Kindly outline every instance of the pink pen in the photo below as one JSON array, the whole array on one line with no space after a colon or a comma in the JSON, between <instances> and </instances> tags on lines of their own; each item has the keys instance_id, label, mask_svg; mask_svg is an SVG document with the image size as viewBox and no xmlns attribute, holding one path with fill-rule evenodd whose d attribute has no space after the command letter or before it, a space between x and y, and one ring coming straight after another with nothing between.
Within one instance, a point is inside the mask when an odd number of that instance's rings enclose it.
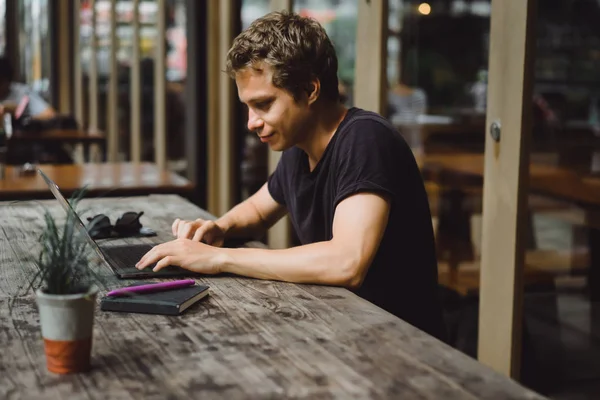
<instances>
[{"instance_id":1,"label":"pink pen","mask_svg":"<svg viewBox=\"0 0 600 400\"><path fill-rule=\"evenodd\" d=\"M195 281L192 279L184 279L186 280L181 280L165 282L133 286L126 287L113 290L107 293L107 296L115 296L132 294L137 293L145 293L161 291L169 290L194 285Z\"/></svg>"}]
</instances>

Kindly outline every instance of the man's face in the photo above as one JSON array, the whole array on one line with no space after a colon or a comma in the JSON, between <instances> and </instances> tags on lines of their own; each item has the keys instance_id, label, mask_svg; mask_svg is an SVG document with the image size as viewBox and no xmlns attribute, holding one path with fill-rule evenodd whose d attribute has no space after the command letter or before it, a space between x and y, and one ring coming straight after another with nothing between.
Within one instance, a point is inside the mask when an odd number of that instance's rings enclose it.
<instances>
[{"instance_id":1,"label":"man's face","mask_svg":"<svg viewBox=\"0 0 600 400\"><path fill-rule=\"evenodd\" d=\"M238 72L235 78L240 100L248 106L248 129L257 133L263 143L268 143L271 148L276 151L283 151L303 141L307 132L307 127L311 114L307 96L303 95L301 99L295 100L292 95L285 90L275 87L272 82L272 70L270 66L262 64L260 71L253 68L246 68Z\"/></svg>"}]
</instances>

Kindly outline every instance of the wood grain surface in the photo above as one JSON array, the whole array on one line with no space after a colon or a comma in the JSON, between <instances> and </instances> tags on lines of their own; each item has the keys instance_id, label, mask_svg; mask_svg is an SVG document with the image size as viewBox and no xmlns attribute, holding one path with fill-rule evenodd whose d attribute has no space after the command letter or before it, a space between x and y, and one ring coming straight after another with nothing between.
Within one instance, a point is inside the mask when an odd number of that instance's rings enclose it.
<instances>
[{"instance_id":1,"label":"wood grain surface","mask_svg":"<svg viewBox=\"0 0 600 400\"><path fill-rule=\"evenodd\" d=\"M145 162L141 163L121 162L123 163L105 163L71 164L60 165L54 164L43 164L39 166L59 187L66 197L83 186L88 184L88 194L95 196L129 196L149 194L173 194L186 195L191 193L193 189L193 184L182 176L170 171L162 171L154 164ZM46 199L53 197L44 180L36 173L24 175L20 166L6 166L6 179L0 179L0 200L11 200Z\"/></svg>"},{"instance_id":2,"label":"wood grain surface","mask_svg":"<svg viewBox=\"0 0 600 400\"><path fill-rule=\"evenodd\" d=\"M60 376L47 373L35 299L32 291L25 291L27 279L36 270L31 258L39 251L38 235L42 227L42 212L46 206L59 216L65 214L55 201L0 203L0 399L213 399L264 398L345 399L537 399L541 397L342 288L256 280L229 276L203 277L196 280L211 287L211 295L178 317L96 311L92 356L93 369L87 374ZM171 240L170 225L176 216L187 219L211 216L177 196L156 195L145 197L83 200L80 209L87 215L106 213L113 221L125 211L145 211L140 222L160 232L155 238L98 241L103 245ZM99 266L98 271L102 278L101 292L131 283L117 280L107 266ZM13 298L12 311L7 307Z\"/></svg>"},{"instance_id":3,"label":"wood grain surface","mask_svg":"<svg viewBox=\"0 0 600 400\"><path fill-rule=\"evenodd\" d=\"M76 129L52 129L41 132L35 132L17 131L10 137L9 141L20 142L34 142L38 143L59 141L57 142L70 143L76 142L81 143L102 143L106 141L106 135L102 132L97 131L92 132Z\"/></svg>"},{"instance_id":4,"label":"wood grain surface","mask_svg":"<svg viewBox=\"0 0 600 400\"><path fill-rule=\"evenodd\" d=\"M567 201L581 206L595 208L600 207L600 175L588 173L588 174L563 166L549 165L532 162L529 169L530 179L529 185L532 192L559 200ZM441 180L449 184L482 185L484 173L484 161L483 154L458 153L456 154L446 154L416 155L416 160L420 167L425 179L437 181Z\"/></svg>"}]
</instances>

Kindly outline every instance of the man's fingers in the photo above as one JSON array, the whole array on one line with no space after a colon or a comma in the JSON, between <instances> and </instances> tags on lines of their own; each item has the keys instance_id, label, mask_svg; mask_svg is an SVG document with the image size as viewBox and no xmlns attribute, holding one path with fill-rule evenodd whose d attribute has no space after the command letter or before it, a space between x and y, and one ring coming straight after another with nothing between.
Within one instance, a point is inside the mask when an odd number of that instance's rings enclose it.
<instances>
[{"instance_id":1,"label":"man's fingers","mask_svg":"<svg viewBox=\"0 0 600 400\"><path fill-rule=\"evenodd\" d=\"M142 269L151 264L158 261L163 257L162 252L162 244L154 247L145 254L138 262L135 267L139 269Z\"/></svg>"},{"instance_id":2,"label":"man's fingers","mask_svg":"<svg viewBox=\"0 0 600 400\"><path fill-rule=\"evenodd\" d=\"M173 265L174 260L172 256L167 256L158 261L153 269L153 273L154 272L160 271L163 268L168 266Z\"/></svg>"},{"instance_id":3,"label":"man's fingers","mask_svg":"<svg viewBox=\"0 0 600 400\"><path fill-rule=\"evenodd\" d=\"M224 244L224 238L221 236L218 237L218 238L212 241L211 245L215 247L222 247Z\"/></svg>"},{"instance_id":4,"label":"man's fingers","mask_svg":"<svg viewBox=\"0 0 600 400\"><path fill-rule=\"evenodd\" d=\"M192 237L193 235L194 225L191 223L184 223L180 228L178 238L182 238L187 239Z\"/></svg>"},{"instance_id":5,"label":"man's fingers","mask_svg":"<svg viewBox=\"0 0 600 400\"><path fill-rule=\"evenodd\" d=\"M214 230L213 231L209 231L205 236L205 240L206 244L213 245L215 245L214 244L216 237Z\"/></svg>"},{"instance_id":6,"label":"man's fingers","mask_svg":"<svg viewBox=\"0 0 600 400\"><path fill-rule=\"evenodd\" d=\"M192 240L195 241L201 241L203 238L208 228L208 224L205 224L198 228L193 236Z\"/></svg>"},{"instance_id":7,"label":"man's fingers","mask_svg":"<svg viewBox=\"0 0 600 400\"><path fill-rule=\"evenodd\" d=\"M179 225L180 221L182 221L178 218L173 222L172 227L172 232L174 236L177 236Z\"/></svg>"}]
</instances>

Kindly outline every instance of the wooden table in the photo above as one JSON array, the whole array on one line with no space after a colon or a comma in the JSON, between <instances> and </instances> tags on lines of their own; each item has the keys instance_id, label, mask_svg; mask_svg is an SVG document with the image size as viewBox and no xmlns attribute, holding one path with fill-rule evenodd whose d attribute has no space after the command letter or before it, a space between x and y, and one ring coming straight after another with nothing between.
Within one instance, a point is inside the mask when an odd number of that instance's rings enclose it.
<instances>
[{"instance_id":1,"label":"wooden table","mask_svg":"<svg viewBox=\"0 0 600 400\"><path fill-rule=\"evenodd\" d=\"M56 141L68 143L95 143L102 144L106 142L106 136L103 132L90 131L92 132L76 129L52 129L41 132L37 132L17 131L10 137L9 141L18 142L51 142Z\"/></svg>"},{"instance_id":2,"label":"wooden table","mask_svg":"<svg viewBox=\"0 0 600 400\"><path fill-rule=\"evenodd\" d=\"M52 143L69 144L82 144L83 146L85 159L89 161L90 145L95 144L100 146L103 161L104 161L106 152L106 136L103 132L97 131L86 131L78 129L51 129L40 132L17 131L12 135L8 141L9 151L11 146L19 145L46 144Z\"/></svg>"},{"instance_id":3,"label":"wooden table","mask_svg":"<svg viewBox=\"0 0 600 400\"><path fill-rule=\"evenodd\" d=\"M585 173L566 167L530 162L530 191L561 200L566 201L589 208L600 207L600 174L594 175ZM458 154L446 154L416 155L417 161L426 178L433 178L443 173L446 177L458 180L462 179L466 183L482 185L484 173L484 154L460 153Z\"/></svg>"},{"instance_id":4,"label":"wooden table","mask_svg":"<svg viewBox=\"0 0 600 400\"><path fill-rule=\"evenodd\" d=\"M416 149L425 153L436 152L472 151L477 152L483 149L485 137L485 120L478 119L469 121L450 121L444 122L398 123L394 124L412 148Z\"/></svg>"},{"instance_id":5,"label":"wooden table","mask_svg":"<svg viewBox=\"0 0 600 400\"><path fill-rule=\"evenodd\" d=\"M0 203L0 263L0 341L3 345L0 360L0 398L139 399L279 398L460 399L537 399L541 397L342 288L291 284L226 276L199 278L198 282L211 286L211 295L181 316L126 314L96 311L91 368L89 373L71 376L58 376L47 373L34 295L21 289L36 270L30 259L39 251L38 234L41 228L43 207L51 207L57 214L62 211L56 202ZM108 212L111 219L130 209L145 211L141 222L161 232L157 238L127 239L159 242L171 239L170 226L175 217L187 218L208 217L205 212L176 196L84 200L81 207L91 213ZM103 277L106 288L129 284L115 278L106 266L97 271ZM11 315L7 306L10 297L18 295Z\"/></svg>"},{"instance_id":6,"label":"wooden table","mask_svg":"<svg viewBox=\"0 0 600 400\"><path fill-rule=\"evenodd\" d=\"M600 174L587 174L565 167L548 165L532 162L530 166L530 192L573 204L586 211L586 224L588 228L588 238L590 257L589 282L591 299L600 301ZM436 155L416 155L417 160L425 179L433 179L448 183L450 185L482 185L484 174L484 154L438 154Z\"/></svg>"},{"instance_id":7,"label":"wooden table","mask_svg":"<svg viewBox=\"0 0 600 400\"><path fill-rule=\"evenodd\" d=\"M66 196L85 185L88 185L88 196L108 196L145 195L155 193L171 193L189 196L193 190L193 184L186 179L170 171L160 171L156 165L151 163L92 163L88 164L46 165L39 166L59 187ZM20 166L7 166L6 179L0 181L0 200L19 200L53 198L44 180L37 173L22 175Z\"/></svg>"}]
</instances>

